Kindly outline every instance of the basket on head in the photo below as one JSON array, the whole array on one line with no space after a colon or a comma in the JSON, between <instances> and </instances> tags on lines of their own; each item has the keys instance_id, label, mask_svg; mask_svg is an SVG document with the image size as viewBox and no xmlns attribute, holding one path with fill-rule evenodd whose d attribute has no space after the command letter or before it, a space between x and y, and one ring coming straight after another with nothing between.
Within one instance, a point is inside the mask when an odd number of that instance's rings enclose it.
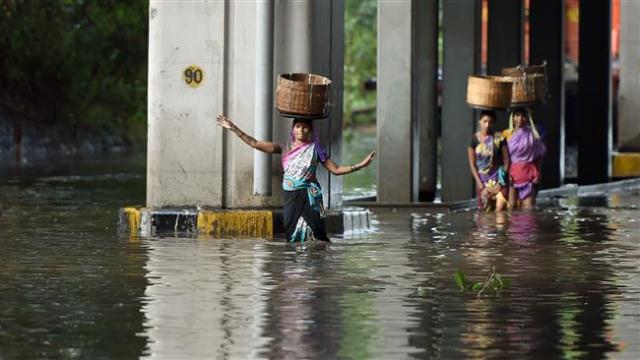
<instances>
[{"instance_id":1,"label":"basket on head","mask_svg":"<svg viewBox=\"0 0 640 360\"><path fill-rule=\"evenodd\" d=\"M322 116L326 114L329 103L330 86L331 80L325 77L319 75L302 73L288 73L286 74L281 74L278 78L276 94L276 107L279 112L284 115L293 115L315 117Z\"/></svg>"},{"instance_id":2,"label":"basket on head","mask_svg":"<svg viewBox=\"0 0 640 360\"><path fill-rule=\"evenodd\" d=\"M467 103L472 107L482 109L504 109L510 106L512 94L512 81L499 77L479 76L471 75L468 77L467 96Z\"/></svg>"},{"instance_id":3,"label":"basket on head","mask_svg":"<svg viewBox=\"0 0 640 360\"><path fill-rule=\"evenodd\" d=\"M534 104L543 101L545 97L545 89L544 76L541 74L529 74L521 76L497 76L493 77L505 81L509 81L513 83L512 90L512 94L510 104L511 107L518 106L525 106Z\"/></svg>"},{"instance_id":4,"label":"basket on head","mask_svg":"<svg viewBox=\"0 0 640 360\"><path fill-rule=\"evenodd\" d=\"M543 100L547 95L548 88L547 85L548 83L546 66L548 65L545 60L542 64L538 65L533 65L529 66L519 65L515 67L503 68L501 72L505 76L516 77L534 75L538 75L542 76L542 85L544 86L543 91L543 97L539 100ZM540 80L536 80L537 83Z\"/></svg>"}]
</instances>

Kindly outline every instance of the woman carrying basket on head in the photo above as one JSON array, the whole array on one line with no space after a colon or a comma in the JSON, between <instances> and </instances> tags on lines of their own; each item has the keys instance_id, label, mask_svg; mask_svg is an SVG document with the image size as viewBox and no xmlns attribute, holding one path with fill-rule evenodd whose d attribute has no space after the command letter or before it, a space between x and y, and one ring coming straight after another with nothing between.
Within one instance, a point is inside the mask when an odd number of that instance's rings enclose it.
<instances>
[{"instance_id":1,"label":"woman carrying basket on head","mask_svg":"<svg viewBox=\"0 0 640 360\"><path fill-rule=\"evenodd\" d=\"M511 161L511 165L509 171L510 182L509 195L509 202L510 208L517 208L530 209L534 207L536 195L536 187L540 180L541 176L541 162L546 152L546 148L538 131L533 121L530 111L524 108L516 108L511 114L509 124L509 129L504 130L503 134L506 138Z\"/></svg>"},{"instance_id":2,"label":"woman carrying basket on head","mask_svg":"<svg viewBox=\"0 0 640 360\"><path fill-rule=\"evenodd\" d=\"M312 137L313 127L313 120L299 119L294 120L288 141L282 144L263 141L259 141L245 133L224 115L218 115L217 124L231 131L247 144L253 148L269 154L281 153L284 172L283 182L284 196L284 226L287 240L291 242L299 241L303 242L314 238L321 241L330 242L325 230L324 217L325 211L322 198L322 191L316 177L318 163L322 164L328 171L335 175L343 175L356 171L369 165L374 158L375 152L371 152L359 163L349 166L339 166L330 159L324 148L317 139Z\"/></svg>"}]
</instances>

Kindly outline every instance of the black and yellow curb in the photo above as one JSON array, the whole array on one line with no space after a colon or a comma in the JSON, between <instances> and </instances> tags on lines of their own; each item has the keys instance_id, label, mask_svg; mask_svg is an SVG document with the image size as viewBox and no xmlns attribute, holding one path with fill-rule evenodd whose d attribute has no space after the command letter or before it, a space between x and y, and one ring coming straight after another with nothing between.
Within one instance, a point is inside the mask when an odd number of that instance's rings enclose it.
<instances>
[{"instance_id":1,"label":"black and yellow curb","mask_svg":"<svg viewBox=\"0 0 640 360\"><path fill-rule=\"evenodd\" d=\"M118 226L120 232L132 236L149 236L167 234L193 235L220 238L271 238L284 234L283 226L282 211L278 209L257 210L253 209L236 210L222 209L158 209L139 207L120 208ZM371 218L369 209L349 208L341 211L330 211L325 220L328 233L338 233L365 231L371 229Z\"/></svg>"},{"instance_id":2,"label":"black and yellow curb","mask_svg":"<svg viewBox=\"0 0 640 360\"><path fill-rule=\"evenodd\" d=\"M620 152L612 154L612 177L617 178L621 178L640 177L640 153L636 152Z\"/></svg>"},{"instance_id":3,"label":"black and yellow curb","mask_svg":"<svg viewBox=\"0 0 640 360\"><path fill-rule=\"evenodd\" d=\"M197 218L197 230L199 234L211 235L218 238L223 237L236 236L247 237L274 237L273 211L265 210L246 211L240 210L238 211L199 211Z\"/></svg>"},{"instance_id":4,"label":"black and yellow curb","mask_svg":"<svg viewBox=\"0 0 640 360\"><path fill-rule=\"evenodd\" d=\"M126 207L119 210L119 229L125 229L131 235L137 235L137 232L140 227L141 213L141 209L133 207Z\"/></svg>"}]
</instances>

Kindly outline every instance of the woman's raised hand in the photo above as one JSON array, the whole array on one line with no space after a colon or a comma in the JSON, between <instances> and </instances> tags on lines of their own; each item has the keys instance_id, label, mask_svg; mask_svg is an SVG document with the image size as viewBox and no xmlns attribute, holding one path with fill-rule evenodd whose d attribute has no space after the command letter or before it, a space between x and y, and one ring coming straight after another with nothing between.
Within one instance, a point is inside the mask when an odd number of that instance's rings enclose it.
<instances>
[{"instance_id":1,"label":"woman's raised hand","mask_svg":"<svg viewBox=\"0 0 640 360\"><path fill-rule=\"evenodd\" d=\"M236 126L234 123L225 116L221 114L219 115L218 115L216 119L217 125L222 126L223 128L232 130L237 127Z\"/></svg>"},{"instance_id":2,"label":"woman's raised hand","mask_svg":"<svg viewBox=\"0 0 640 360\"><path fill-rule=\"evenodd\" d=\"M374 160L375 156L375 151L371 151L358 165L358 168L362 168L366 167Z\"/></svg>"}]
</instances>

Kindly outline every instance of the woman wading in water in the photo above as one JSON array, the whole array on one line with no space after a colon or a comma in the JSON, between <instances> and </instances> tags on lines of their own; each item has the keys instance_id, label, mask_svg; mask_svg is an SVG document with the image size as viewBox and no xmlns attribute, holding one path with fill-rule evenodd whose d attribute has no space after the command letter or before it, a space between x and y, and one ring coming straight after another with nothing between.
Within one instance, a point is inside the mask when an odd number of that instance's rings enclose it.
<instances>
[{"instance_id":1,"label":"woman wading in water","mask_svg":"<svg viewBox=\"0 0 640 360\"><path fill-rule=\"evenodd\" d=\"M371 152L359 163L349 166L339 166L330 159L322 145L316 140L312 140L313 122L309 120L294 119L288 142L280 144L271 142L259 141L245 133L224 115L218 115L217 124L231 131L247 144L253 148L269 154L282 153L282 164L284 171L283 185L284 193L284 226L287 239L291 242L298 241L303 242L314 238L321 241L331 242L326 233L324 221L325 210L323 204L321 187L316 178L316 172L319 161L329 172L335 175L343 175L356 171L369 165L374 158L375 152Z\"/></svg>"},{"instance_id":2,"label":"woman wading in water","mask_svg":"<svg viewBox=\"0 0 640 360\"><path fill-rule=\"evenodd\" d=\"M510 208L514 208L532 209L535 204L535 200L537 191L536 186L539 184L541 176L541 163L546 152L546 148L528 110L521 108L517 108L512 113L510 117L510 126L503 133L507 141L511 162L509 173L510 180L509 197Z\"/></svg>"},{"instance_id":3,"label":"woman wading in water","mask_svg":"<svg viewBox=\"0 0 640 360\"><path fill-rule=\"evenodd\" d=\"M508 187L506 181L506 174L509 168L510 164L509 152L500 133L494 133L493 128L496 118L495 112L483 110L478 121L479 127L479 131L473 134L468 149L468 160L470 169L476 185L478 205L481 210L492 210L501 211L507 208Z\"/></svg>"}]
</instances>

